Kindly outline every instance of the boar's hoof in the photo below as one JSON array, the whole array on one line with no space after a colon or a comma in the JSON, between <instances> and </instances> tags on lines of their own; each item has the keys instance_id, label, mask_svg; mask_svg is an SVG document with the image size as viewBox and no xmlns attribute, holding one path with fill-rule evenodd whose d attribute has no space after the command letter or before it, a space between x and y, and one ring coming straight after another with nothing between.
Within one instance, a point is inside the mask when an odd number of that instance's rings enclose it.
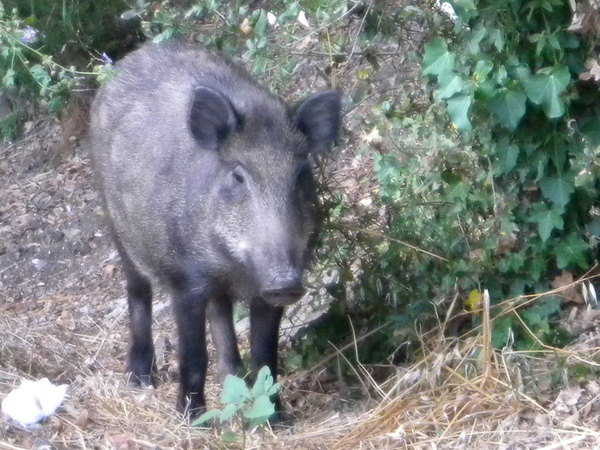
<instances>
[{"instance_id":1,"label":"boar's hoof","mask_svg":"<svg viewBox=\"0 0 600 450\"><path fill-rule=\"evenodd\" d=\"M157 379L156 368L152 363L149 368L148 365L144 363L137 363L130 361L126 369L126 373L129 385L136 388L150 386L157 387Z\"/></svg>"},{"instance_id":2,"label":"boar's hoof","mask_svg":"<svg viewBox=\"0 0 600 450\"><path fill-rule=\"evenodd\" d=\"M206 411L205 402L203 397L199 395L195 394L191 396L182 396L181 393L178 399L176 408L178 412L182 414L186 418L190 421L197 418Z\"/></svg>"},{"instance_id":3,"label":"boar's hoof","mask_svg":"<svg viewBox=\"0 0 600 450\"><path fill-rule=\"evenodd\" d=\"M154 374L146 375L137 375L131 371L127 371L127 377L128 385L135 388L139 388L143 387L150 386L156 387L157 385L156 378Z\"/></svg>"},{"instance_id":4,"label":"boar's hoof","mask_svg":"<svg viewBox=\"0 0 600 450\"><path fill-rule=\"evenodd\" d=\"M281 403L280 395L276 395L271 398L275 406L276 411L269 419L269 423L274 426L291 426L295 421L295 416L284 409Z\"/></svg>"}]
</instances>

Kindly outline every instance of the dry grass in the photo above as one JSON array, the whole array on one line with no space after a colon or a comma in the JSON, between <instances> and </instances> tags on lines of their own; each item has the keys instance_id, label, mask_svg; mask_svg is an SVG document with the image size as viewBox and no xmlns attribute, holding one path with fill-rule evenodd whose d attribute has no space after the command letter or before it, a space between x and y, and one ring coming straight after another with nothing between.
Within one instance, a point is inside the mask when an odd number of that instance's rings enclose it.
<instances>
[{"instance_id":1,"label":"dry grass","mask_svg":"<svg viewBox=\"0 0 600 450\"><path fill-rule=\"evenodd\" d=\"M463 338L444 337L445 322L424 337L422 355L413 365L396 369L396 374L380 385L374 382L368 368L354 364L355 373L374 400L353 404L348 401L332 403L329 395L306 389L301 393L304 400L294 426L250 431L245 437L244 448L329 449L384 448L596 448L600 438L600 385L594 379L566 380L566 368L574 366L598 368L599 337L593 320L576 342L567 349L546 348L537 352L498 351L491 347L489 309L484 301L482 332ZM10 305L3 305L0 314L0 391L7 393L18 384L21 377L36 378L48 376L54 381L71 383L70 395L61 412L37 428L25 431L4 420L0 429L0 448L38 448L44 444L59 448L107 448L130 449L161 448L242 448L241 440L234 444L223 442L221 430L196 429L185 424L174 410L176 383L167 377L158 389L135 390L128 388L120 370L125 348L126 316L118 312L106 314L101 321L93 315L75 317L65 312L57 318L46 318L43 302L27 316L10 315ZM171 319L158 322L157 337L170 336ZM215 405L220 389L211 379L208 384L210 402ZM77 299L53 299L54 307L63 300L77 310ZM501 304L505 309L517 308L519 301L512 300ZM304 379L319 378L317 369L303 375Z\"/></svg>"},{"instance_id":2,"label":"dry grass","mask_svg":"<svg viewBox=\"0 0 600 450\"><path fill-rule=\"evenodd\" d=\"M595 321L597 314L590 314L590 308L583 308L580 315L591 318L586 330L594 329L587 334L582 334L575 344L565 349L542 346L543 350L535 352L519 352L508 349L497 351L492 347L489 299L484 295L481 313L482 325L479 335L460 339L447 339L444 335L444 324L423 342L425 350L421 360L406 370L399 370L397 375L377 389L385 394L379 403L335 444L335 448L525 448L597 448L600 437L598 422L600 415L600 387L595 380L567 380L567 368L575 365L592 369L599 368L598 332ZM518 316L518 307L536 301L540 295L525 299L510 299L497 306L504 314L513 313ZM547 294L557 295L579 287L589 278L563 286ZM553 378L562 378L558 384L562 389L552 382Z\"/></svg>"}]
</instances>

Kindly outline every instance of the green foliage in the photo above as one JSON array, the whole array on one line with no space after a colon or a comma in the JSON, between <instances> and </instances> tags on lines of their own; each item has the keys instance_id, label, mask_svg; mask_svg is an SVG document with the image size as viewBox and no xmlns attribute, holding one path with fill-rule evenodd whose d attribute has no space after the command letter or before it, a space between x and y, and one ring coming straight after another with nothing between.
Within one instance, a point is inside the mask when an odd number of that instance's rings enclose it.
<instances>
[{"instance_id":1,"label":"green foliage","mask_svg":"<svg viewBox=\"0 0 600 450\"><path fill-rule=\"evenodd\" d=\"M86 5L91 7L91 2L62 2L62 15L56 15L56 5L50 2L15 3L9 0L4 0L0 5L0 88L15 105L15 112L0 123L0 129L4 140L14 137L18 128L18 122L26 116L24 109L26 105L42 105L49 113L58 113L66 104L72 90L82 85L88 77L104 76L107 72L102 64L96 66L93 72L80 72L71 62L77 59L72 53L68 59L65 55L76 34L82 30L76 31L72 22L76 13ZM101 26L94 21L95 17L87 16L88 22ZM58 63L56 56L68 63ZM85 44L79 39L78 48ZM103 14L113 11L109 8ZM86 54L85 63L90 57Z\"/></svg>"},{"instance_id":2,"label":"green foliage","mask_svg":"<svg viewBox=\"0 0 600 450\"><path fill-rule=\"evenodd\" d=\"M566 32L571 15L566 2L504 1L452 1L459 18L456 22L432 29L437 33L423 48L422 70L435 103L430 106L386 100L375 107L365 121L372 133L384 137L373 158L378 188L372 223L377 223L382 234L368 234L369 222L365 220L363 234L348 234L351 244L333 246L329 258L337 258L341 273L359 273L354 293L341 289L331 294L353 308L340 308L346 315L364 310L372 328L390 316L403 318L392 324L394 332L377 341L381 348L400 344L410 336L410 329L437 317L456 292L465 300L468 292L488 289L493 303L508 298L545 292L560 269L577 274L589 269L593 257L588 241L600 230L598 214L598 151L600 122L597 89L578 79L591 48L584 39ZM561 303L555 298L544 297L513 315L500 315L494 321L493 344L532 348L542 342L562 346L568 338L555 322ZM336 204L334 211L343 217L348 206ZM364 154L374 151L367 141L359 150ZM350 268L347 260L360 260L359 268ZM302 355L310 355L311 341Z\"/></svg>"},{"instance_id":3,"label":"green foliage","mask_svg":"<svg viewBox=\"0 0 600 450\"><path fill-rule=\"evenodd\" d=\"M245 61L252 70L253 74L277 90L286 85L299 60L290 50L290 43L304 38L311 32L301 25L298 20L299 14L309 10L317 22L315 28L322 27L327 28L328 24L344 16L348 10L347 2L343 0L324 2L279 1L267 3L258 8L247 3L228 0L211 0L199 2L173 2L169 1L155 2L139 2L138 6L124 13L125 17L137 17L141 19L141 26L144 34L155 42L176 38L191 39L208 48L215 49L225 54L238 57ZM336 46L336 43L326 42L320 35L318 39L323 41L324 50L331 51L330 45Z\"/></svg>"},{"instance_id":4,"label":"green foliage","mask_svg":"<svg viewBox=\"0 0 600 450\"><path fill-rule=\"evenodd\" d=\"M114 59L126 53L141 36L138 19L122 20L120 15L127 8L127 4L137 0L104 0L100 2L92 0L2 0L6 11L14 11L17 16L24 19L26 24L39 31L38 35L43 45L43 53L54 57L60 63L66 65L74 64L80 68L88 63L91 55L96 56L104 52L110 55Z\"/></svg>"},{"instance_id":5,"label":"green foliage","mask_svg":"<svg viewBox=\"0 0 600 450\"><path fill-rule=\"evenodd\" d=\"M72 81L71 77L62 72L56 71L57 67L51 57L41 54L32 47L38 39L38 31L19 18L16 13L5 10L0 1L0 89L10 98L21 96L39 96L48 102L49 109L57 110L64 102L64 98ZM4 139L11 139L15 135L18 128L18 122L22 115L22 111L17 111L0 122L0 128Z\"/></svg>"},{"instance_id":6,"label":"green foliage","mask_svg":"<svg viewBox=\"0 0 600 450\"><path fill-rule=\"evenodd\" d=\"M215 409L208 411L199 417L192 425L198 427L218 418L221 423L239 421L245 426L260 426L266 424L275 412L275 405L271 398L277 394L280 387L279 383L275 383L268 367L264 366L258 373L253 387L249 390L244 380L232 375L227 375L224 382L221 400L224 406L222 409Z\"/></svg>"},{"instance_id":7,"label":"green foliage","mask_svg":"<svg viewBox=\"0 0 600 450\"><path fill-rule=\"evenodd\" d=\"M522 313L513 311L498 317L493 321L492 342L498 348L514 345L518 350L528 350L538 348L540 342L559 347L563 347L569 343L570 337L564 329L557 325L557 319L561 310L561 298L552 296L542 296L530 307L525 309Z\"/></svg>"},{"instance_id":8,"label":"green foliage","mask_svg":"<svg viewBox=\"0 0 600 450\"><path fill-rule=\"evenodd\" d=\"M460 1L451 1L458 16L456 23L441 36L431 39L424 49L422 71L434 83L436 99L445 107L451 123L459 132L460 149L441 155L440 167L447 175L439 180L423 166L423 161L412 162L414 175L402 171L401 185L430 185L427 198L442 205L428 211L426 216L436 221L436 225L408 221L412 228L441 239L431 245L450 260L446 270L429 272L444 280L455 280L460 289L488 288L495 300L547 290L552 275L560 268L574 272L589 269L591 258L588 231L596 219L598 171L596 130L588 124L598 122L598 93L578 78L592 47L581 38L566 31L571 15L567 1ZM542 339L549 337L548 319L558 306L546 300L541 311L536 304L522 313L522 319ZM516 323L510 317L499 320L497 344L504 340L508 328ZM453 153L468 152L473 158L467 161L455 160ZM396 206L396 214L406 217ZM406 232L396 236L404 240ZM406 120L396 126L405 127Z\"/></svg>"}]
</instances>

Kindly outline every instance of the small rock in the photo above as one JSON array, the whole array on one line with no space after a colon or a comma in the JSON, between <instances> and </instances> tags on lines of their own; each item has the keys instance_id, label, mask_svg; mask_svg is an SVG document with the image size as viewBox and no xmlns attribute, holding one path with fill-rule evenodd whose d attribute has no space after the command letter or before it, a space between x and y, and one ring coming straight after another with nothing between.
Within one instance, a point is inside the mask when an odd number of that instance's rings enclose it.
<instances>
[{"instance_id":1,"label":"small rock","mask_svg":"<svg viewBox=\"0 0 600 450\"><path fill-rule=\"evenodd\" d=\"M37 208L40 209L44 210L45 209L49 209L52 205L52 199L51 195L47 192L41 192L35 196L32 200L33 205Z\"/></svg>"},{"instance_id":2,"label":"small rock","mask_svg":"<svg viewBox=\"0 0 600 450\"><path fill-rule=\"evenodd\" d=\"M48 263L44 260L37 258L35 258L31 260L31 264L39 271L42 271L46 269L48 265Z\"/></svg>"}]
</instances>

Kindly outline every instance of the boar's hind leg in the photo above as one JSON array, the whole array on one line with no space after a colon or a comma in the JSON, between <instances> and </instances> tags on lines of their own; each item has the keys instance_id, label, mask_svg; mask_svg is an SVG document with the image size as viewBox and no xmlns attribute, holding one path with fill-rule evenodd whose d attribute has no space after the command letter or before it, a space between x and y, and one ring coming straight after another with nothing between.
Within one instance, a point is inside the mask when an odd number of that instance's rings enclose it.
<instances>
[{"instance_id":1,"label":"boar's hind leg","mask_svg":"<svg viewBox=\"0 0 600 450\"><path fill-rule=\"evenodd\" d=\"M238 375L241 364L241 360L236 339L232 310L233 308L231 299L226 297L212 299L208 304L208 313L213 343L216 349L219 378L223 382L227 374Z\"/></svg>"},{"instance_id":2,"label":"boar's hind leg","mask_svg":"<svg viewBox=\"0 0 600 450\"><path fill-rule=\"evenodd\" d=\"M203 412L205 408L204 388L207 366L206 336L205 335L206 297L203 293L193 292L187 289L180 289L174 293L174 306L179 335L179 358L180 384L177 408L180 412L192 418Z\"/></svg>"},{"instance_id":3,"label":"boar's hind leg","mask_svg":"<svg viewBox=\"0 0 600 450\"><path fill-rule=\"evenodd\" d=\"M261 298L256 298L252 300L250 307L250 336L251 354L253 369L255 373L265 365L269 367L275 381L277 374L277 359L279 328L284 308L271 306ZM276 410L281 417L282 406L278 395L274 399ZM279 417L275 420L283 418Z\"/></svg>"},{"instance_id":4,"label":"boar's hind leg","mask_svg":"<svg viewBox=\"0 0 600 450\"><path fill-rule=\"evenodd\" d=\"M130 375L130 383L137 386L142 384L146 385L152 383L156 371L151 327L152 317L152 289L149 280L138 272L128 260L126 256L122 254L127 281L127 293L130 321L130 344L127 367L127 371Z\"/></svg>"}]
</instances>

